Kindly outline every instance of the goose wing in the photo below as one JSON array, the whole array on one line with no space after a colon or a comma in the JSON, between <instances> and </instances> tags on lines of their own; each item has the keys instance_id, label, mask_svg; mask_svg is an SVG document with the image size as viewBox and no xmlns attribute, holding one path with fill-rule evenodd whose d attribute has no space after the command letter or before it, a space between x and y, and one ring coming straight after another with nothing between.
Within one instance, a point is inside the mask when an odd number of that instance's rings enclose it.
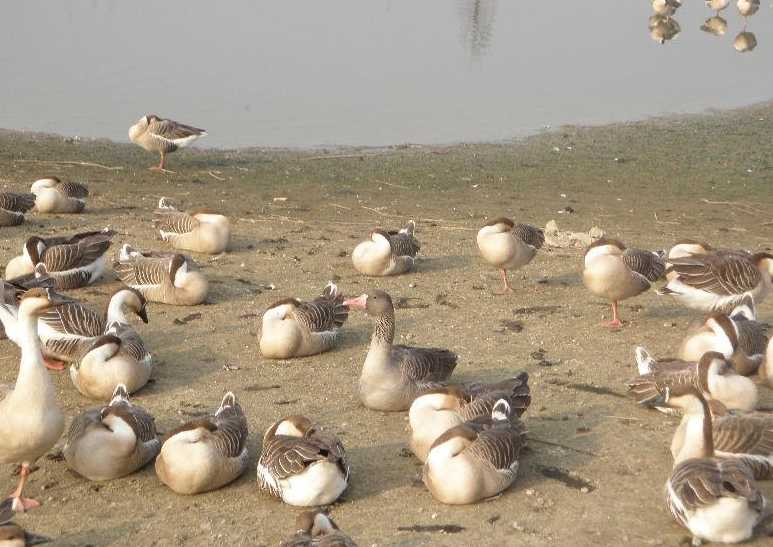
<instances>
[{"instance_id":1,"label":"goose wing","mask_svg":"<svg viewBox=\"0 0 773 547\"><path fill-rule=\"evenodd\" d=\"M90 307L78 302L71 302L45 311L38 319L49 328L64 336L83 337L94 338L104 334L106 328L105 319L98 313Z\"/></svg>"},{"instance_id":2,"label":"goose wing","mask_svg":"<svg viewBox=\"0 0 773 547\"><path fill-rule=\"evenodd\" d=\"M460 416L466 421L485 416L491 416L495 403L501 399L506 400L511 408L512 416L519 417L524 413L531 403L530 389L528 383L528 375L525 371L512 378L495 384L470 384L464 388L470 399L460 410Z\"/></svg>"},{"instance_id":3,"label":"goose wing","mask_svg":"<svg viewBox=\"0 0 773 547\"><path fill-rule=\"evenodd\" d=\"M714 419L713 428L713 433L715 449L724 452L768 456L773 455L773 416L760 414L735 415L732 414Z\"/></svg>"},{"instance_id":4,"label":"goose wing","mask_svg":"<svg viewBox=\"0 0 773 547\"><path fill-rule=\"evenodd\" d=\"M651 283L656 281L663 277L665 270L665 265L661 257L653 252L637 249L626 249L623 254L622 258L624 263L633 271L642 276Z\"/></svg>"},{"instance_id":5,"label":"goose wing","mask_svg":"<svg viewBox=\"0 0 773 547\"><path fill-rule=\"evenodd\" d=\"M34 207L35 203L35 195L30 193L22 193L2 192L0 195L0 209L3 209L14 212L25 213Z\"/></svg>"},{"instance_id":6,"label":"goose wing","mask_svg":"<svg viewBox=\"0 0 773 547\"><path fill-rule=\"evenodd\" d=\"M433 383L446 381L453 371L457 363L457 355L449 350L438 348L420 348L397 345L392 347L391 357L400 368L404 378L410 382L429 387Z\"/></svg>"},{"instance_id":7,"label":"goose wing","mask_svg":"<svg viewBox=\"0 0 773 547\"><path fill-rule=\"evenodd\" d=\"M343 305L343 295L338 295L332 298L323 295L310 302L303 302L294 309L292 313L296 320L312 332L318 332L331 331L342 326L348 317L348 308Z\"/></svg>"},{"instance_id":8,"label":"goose wing","mask_svg":"<svg viewBox=\"0 0 773 547\"><path fill-rule=\"evenodd\" d=\"M393 254L400 256L405 256L416 257L416 256L420 249L420 245L417 239L411 233L391 231L389 233L389 241Z\"/></svg>"},{"instance_id":9,"label":"goose wing","mask_svg":"<svg viewBox=\"0 0 773 547\"><path fill-rule=\"evenodd\" d=\"M172 260L172 256L165 258L152 258L138 257L119 262L118 264L114 265L114 269L124 284L139 290L142 288L153 288L161 286L170 279L170 272Z\"/></svg>"},{"instance_id":10,"label":"goose wing","mask_svg":"<svg viewBox=\"0 0 773 547\"><path fill-rule=\"evenodd\" d=\"M112 334L120 339L122 349L133 359L141 363L149 359L150 355L143 341L139 335L130 325L115 323L107 327L106 334Z\"/></svg>"},{"instance_id":11,"label":"goose wing","mask_svg":"<svg viewBox=\"0 0 773 547\"><path fill-rule=\"evenodd\" d=\"M744 353L750 356L765 354L768 342L767 331L769 327L766 323L752 320L737 320L734 321L738 334L738 346Z\"/></svg>"},{"instance_id":12,"label":"goose wing","mask_svg":"<svg viewBox=\"0 0 773 547\"><path fill-rule=\"evenodd\" d=\"M188 213L174 210L169 210L159 209L154 212L153 226L162 233L183 234L192 232L200 225L199 221Z\"/></svg>"},{"instance_id":13,"label":"goose wing","mask_svg":"<svg viewBox=\"0 0 773 547\"><path fill-rule=\"evenodd\" d=\"M243 452L245 448L248 435L248 426L246 418L241 407L234 399L230 405L221 407L215 416L214 421L217 427L214 433L218 441L218 446L220 450L226 457L233 458L239 457Z\"/></svg>"},{"instance_id":14,"label":"goose wing","mask_svg":"<svg viewBox=\"0 0 773 547\"><path fill-rule=\"evenodd\" d=\"M706 255L696 255L675 259L670 259L670 269L678 274L679 281L693 288L724 296L743 293L754 289L762 280L760 270L749 260L748 255L735 252L725 252Z\"/></svg>"},{"instance_id":15,"label":"goose wing","mask_svg":"<svg viewBox=\"0 0 773 547\"><path fill-rule=\"evenodd\" d=\"M482 424L469 423L465 425L476 430L477 438L466 448L465 452L482 462L507 475L514 476L517 471L520 452L525 444L526 434L526 429L522 422L518 421L514 423L507 421L492 424L488 423Z\"/></svg>"},{"instance_id":16,"label":"goose wing","mask_svg":"<svg viewBox=\"0 0 773 547\"><path fill-rule=\"evenodd\" d=\"M153 118L148 125L148 132L157 137L163 139L170 141L174 141L179 139L183 139L194 136L200 136L207 132L205 130L188 125L169 119Z\"/></svg>"},{"instance_id":17,"label":"goose wing","mask_svg":"<svg viewBox=\"0 0 773 547\"><path fill-rule=\"evenodd\" d=\"M71 243L67 243L46 247L41 256L41 260L49 271L60 272L89 265L94 262L106 252L111 244L111 235L100 234L83 238Z\"/></svg>"},{"instance_id":18,"label":"goose wing","mask_svg":"<svg viewBox=\"0 0 773 547\"><path fill-rule=\"evenodd\" d=\"M89 190L85 185L74 182L63 182L57 185L57 190L67 197L78 199L83 199L89 196Z\"/></svg>"},{"instance_id":19,"label":"goose wing","mask_svg":"<svg viewBox=\"0 0 773 547\"><path fill-rule=\"evenodd\" d=\"M688 385L696 387L704 393L708 391L708 386L703 385L698 376L696 363L674 359L672 360L661 360L656 363L653 372L640 375L626 383L629 394L633 396L639 404L648 404L660 395L666 387L673 388Z\"/></svg>"},{"instance_id":20,"label":"goose wing","mask_svg":"<svg viewBox=\"0 0 773 547\"><path fill-rule=\"evenodd\" d=\"M524 243L533 247L536 249L540 249L544 245L545 239L543 230L530 224L519 223L514 225L512 232L514 235Z\"/></svg>"}]
</instances>

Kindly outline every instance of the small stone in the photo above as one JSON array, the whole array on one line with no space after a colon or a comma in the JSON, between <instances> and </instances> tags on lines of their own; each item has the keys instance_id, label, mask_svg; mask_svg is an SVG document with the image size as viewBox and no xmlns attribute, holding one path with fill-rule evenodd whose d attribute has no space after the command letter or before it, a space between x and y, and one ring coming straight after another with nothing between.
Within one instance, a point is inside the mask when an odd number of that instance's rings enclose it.
<instances>
[{"instance_id":1,"label":"small stone","mask_svg":"<svg viewBox=\"0 0 773 547\"><path fill-rule=\"evenodd\" d=\"M524 528L516 521L514 521L511 526L512 526L513 529L517 531L522 532L524 531Z\"/></svg>"},{"instance_id":2,"label":"small stone","mask_svg":"<svg viewBox=\"0 0 773 547\"><path fill-rule=\"evenodd\" d=\"M532 489L527 489L525 492L526 495L529 496L533 496L535 493L536 492Z\"/></svg>"},{"instance_id":3,"label":"small stone","mask_svg":"<svg viewBox=\"0 0 773 547\"><path fill-rule=\"evenodd\" d=\"M582 487L580 490L580 492L586 494L590 491L588 487Z\"/></svg>"}]
</instances>

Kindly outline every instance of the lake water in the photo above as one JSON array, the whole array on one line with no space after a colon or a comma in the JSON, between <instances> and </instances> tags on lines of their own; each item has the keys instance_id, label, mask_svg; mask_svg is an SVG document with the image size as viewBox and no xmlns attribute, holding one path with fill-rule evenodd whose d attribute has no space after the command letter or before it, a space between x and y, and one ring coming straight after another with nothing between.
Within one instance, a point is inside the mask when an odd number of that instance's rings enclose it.
<instances>
[{"instance_id":1,"label":"lake water","mask_svg":"<svg viewBox=\"0 0 773 547\"><path fill-rule=\"evenodd\" d=\"M722 14L728 25L723 37L700 30L711 13L702 0L685 0L674 18L682 32L663 45L654 40L649 29L652 10L649 0L540 1L494 0L266 0L65 1L26 0L4 3L0 37L0 127L128 141L127 128L144 113L154 113L206 128L211 134L200 144L219 147L260 146L374 145L498 140L521 136L561 124L592 124L739 106L773 98L773 9L767 0L747 24L759 44L753 51L738 53L733 40L745 27L733 1ZM672 21L655 27L655 38L674 33Z\"/></svg>"}]
</instances>

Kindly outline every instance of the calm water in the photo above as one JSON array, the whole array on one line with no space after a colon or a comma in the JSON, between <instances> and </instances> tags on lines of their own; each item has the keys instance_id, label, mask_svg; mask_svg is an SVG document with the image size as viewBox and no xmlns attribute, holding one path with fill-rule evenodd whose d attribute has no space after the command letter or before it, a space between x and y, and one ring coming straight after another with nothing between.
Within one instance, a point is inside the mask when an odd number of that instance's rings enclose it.
<instances>
[{"instance_id":1,"label":"calm water","mask_svg":"<svg viewBox=\"0 0 773 547\"><path fill-rule=\"evenodd\" d=\"M725 36L714 36L700 29L711 13L701 0L686 0L674 18L682 32L663 45L654 40L649 29L652 12L649 0L540 1L488 0L280 0L50 1L26 0L4 3L0 37L0 126L127 141L127 127L144 113L155 113L206 128L211 133L201 144L220 147L432 143L501 140L566 123L598 123L642 118L653 115L739 106L773 98L773 9L767 0L747 24L759 43L753 51L739 54L732 44L745 25L733 2L721 15L728 22ZM655 38L672 35L676 26L655 26Z\"/></svg>"}]
</instances>

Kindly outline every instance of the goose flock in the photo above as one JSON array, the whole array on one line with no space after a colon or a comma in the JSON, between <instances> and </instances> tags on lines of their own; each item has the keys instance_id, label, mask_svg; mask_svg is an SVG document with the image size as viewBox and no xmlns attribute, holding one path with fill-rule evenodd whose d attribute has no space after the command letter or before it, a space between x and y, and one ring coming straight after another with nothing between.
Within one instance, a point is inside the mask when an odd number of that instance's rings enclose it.
<instances>
[{"instance_id":1,"label":"goose flock","mask_svg":"<svg viewBox=\"0 0 773 547\"><path fill-rule=\"evenodd\" d=\"M36 463L64 437L63 455L68 467L87 481L108 481L131 474L153 462L157 479L176 494L193 495L226 487L244 473L257 456L257 489L291 506L315 508L298 515L296 532L281 545L355 546L326 512L359 474L350 464L343 441L310 416L280 416L264 431L258 455L249 454L247 416L234 391L225 393L216 409L159 435L154 416L130 399L148 383L154 367L152 349L145 346L137 321L147 324L156 305L197 306L206 301L210 283L191 255L216 255L228 251L232 228L226 215L205 207L183 212L166 196L159 201L152 223L163 248L139 250L123 241L111 266L123 285L111 295L104 313L76 299L71 291L97 283L111 267L107 254L118 234L109 229L46 237L28 233L20 255L8 261L0 295L1 333L22 349L16 383L0 391L0 462L20 465L18 486L0 507L0 544L29 545L43 540L11 523L11 514L33 509L41 503L24 495L25 484ZM772 288L773 253L719 248L694 240L677 241L668 251L631 248L617 240L600 236L586 248L578 273L590 293L610 302L613 317L604 327L623 329L619 304L659 285L658 295L701 314L687 331L675 358L655 358L643 347L635 347L636 375L626 386L636 403L681 418L671 445L674 469L665 486L665 503L677 523L690 531L696 545L701 541L736 542L748 539L765 514L766 501L755 481L773 479L773 416L757 410L759 386L773 387L773 347L756 310ZM393 413L406 412L410 431L404 440L421 464L421 482L438 502L451 505L472 504L504 493L516 480L528 434L524 415L533 401L527 372L512 372L491 383L455 381L459 358L452 349L395 344L397 321L393 297L381 288L346 296L334 282L319 279L320 292L306 300L292 296L277 301L261 312L259 346L263 358L284 360L334 351L352 312L361 311L373 322L369 347L363 350L357 395L365 409ZM507 275L532 263L546 243L542 228L497 216L480 227L474 242L484 263L502 274L502 296L515 291ZM414 272L421 259L416 223L412 220L399 229L375 228L351 252L353 269L374 278ZM33 183L30 194L0 192L0 221L10 226L22 224L26 213L77 213L86 209L88 187L48 176ZM206 134L203 130L148 114L129 130L131 141L162 156L157 170L165 170L166 155ZM102 404L70 418L68 429L50 375L67 367L76 391Z\"/></svg>"}]
</instances>

